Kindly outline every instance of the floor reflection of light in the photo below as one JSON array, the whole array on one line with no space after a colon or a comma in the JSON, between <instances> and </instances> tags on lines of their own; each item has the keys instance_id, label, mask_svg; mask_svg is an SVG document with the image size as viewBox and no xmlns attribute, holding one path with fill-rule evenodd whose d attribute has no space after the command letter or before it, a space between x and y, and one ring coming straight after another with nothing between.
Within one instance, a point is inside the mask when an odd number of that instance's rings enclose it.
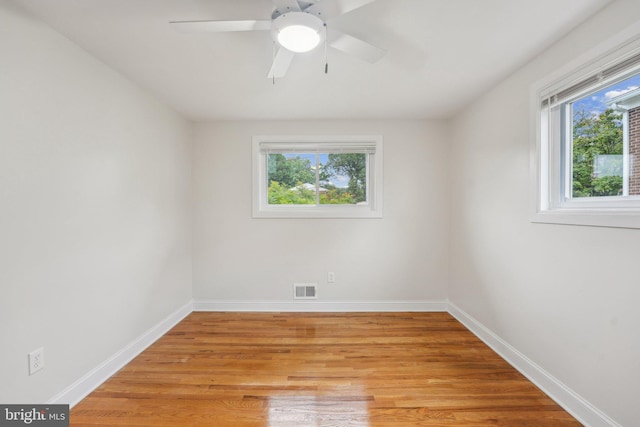
<instances>
[{"instance_id":1,"label":"floor reflection of light","mask_svg":"<svg viewBox=\"0 0 640 427\"><path fill-rule=\"evenodd\" d=\"M328 392L311 395L272 396L268 398L268 419L266 425L270 427L283 426L298 426L303 427L322 426L369 427L368 405L371 400L363 391L349 386L349 395L345 395L344 391L332 393Z\"/></svg>"}]
</instances>

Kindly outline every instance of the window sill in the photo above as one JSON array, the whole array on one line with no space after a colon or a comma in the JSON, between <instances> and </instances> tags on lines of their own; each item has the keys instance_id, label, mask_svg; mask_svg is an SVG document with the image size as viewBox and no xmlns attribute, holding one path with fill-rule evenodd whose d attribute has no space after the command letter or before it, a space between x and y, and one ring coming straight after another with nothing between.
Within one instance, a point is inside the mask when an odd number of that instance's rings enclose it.
<instances>
[{"instance_id":1,"label":"window sill","mask_svg":"<svg viewBox=\"0 0 640 427\"><path fill-rule=\"evenodd\" d=\"M587 226L619 228L640 229L640 210L594 209L587 210L565 209L557 209L546 211L538 212L532 215L531 222L542 223Z\"/></svg>"},{"instance_id":2,"label":"window sill","mask_svg":"<svg viewBox=\"0 0 640 427\"><path fill-rule=\"evenodd\" d=\"M320 207L314 206L299 206L293 207L290 205L284 205L283 207L275 206L254 210L253 214L253 218L343 218L382 218L382 210L374 210L367 206L324 206Z\"/></svg>"}]
</instances>

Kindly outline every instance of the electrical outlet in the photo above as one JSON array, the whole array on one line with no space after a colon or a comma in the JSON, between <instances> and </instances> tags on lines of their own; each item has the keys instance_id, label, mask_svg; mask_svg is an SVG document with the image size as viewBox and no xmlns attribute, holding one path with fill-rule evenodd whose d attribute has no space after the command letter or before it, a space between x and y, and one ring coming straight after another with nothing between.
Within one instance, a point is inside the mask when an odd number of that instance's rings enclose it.
<instances>
[{"instance_id":1,"label":"electrical outlet","mask_svg":"<svg viewBox=\"0 0 640 427\"><path fill-rule=\"evenodd\" d=\"M28 354L29 366L29 375L32 375L44 368L44 350L42 347L33 351Z\"/></svg>"},{"instance_id":2,"label":"electrical outlet","mask_svg":"<svg viewBox=\"0 0 640 427\"><path fill-rule=\"evenodd\" d=\"M335 273L333 272L328 272L327 277L327 282L330 283L335 283L336 281Z\"/></svg>"}]
</instances>

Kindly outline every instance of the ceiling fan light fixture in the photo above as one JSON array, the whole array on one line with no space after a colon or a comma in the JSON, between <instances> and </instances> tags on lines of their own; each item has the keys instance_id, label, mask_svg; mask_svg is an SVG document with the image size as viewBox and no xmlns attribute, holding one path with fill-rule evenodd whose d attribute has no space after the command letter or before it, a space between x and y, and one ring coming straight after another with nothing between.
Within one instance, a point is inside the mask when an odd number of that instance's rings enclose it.
<instances>
[{"instance_id":1,"label":"ceiling fan light fixture","mask_svg":"<svg viewBox=\"0 0 640 427\"><path fill-rule=\"evenodd\" d=\"M285 48L294 52L299 53L307 52L313 50L320 42L320 37L317 31L309 27L302 25L292 25L283 28L278 34L278 43Z\"/></svg>"},{"instance_id":2,"label":"ceiling fan light fixture","mask_svg":"<svg viewBox=\"0 0 640 427\"><path fill-rule=\"evenodd\" d=\"M302 53L310 51L317 47L322 41L324 34L321 30L324 26L324 22L316 16L302 12L292 12L281 15L273 21L273 25L274 39L284 48L296 53Z\"/></svg>"}]
</instances>

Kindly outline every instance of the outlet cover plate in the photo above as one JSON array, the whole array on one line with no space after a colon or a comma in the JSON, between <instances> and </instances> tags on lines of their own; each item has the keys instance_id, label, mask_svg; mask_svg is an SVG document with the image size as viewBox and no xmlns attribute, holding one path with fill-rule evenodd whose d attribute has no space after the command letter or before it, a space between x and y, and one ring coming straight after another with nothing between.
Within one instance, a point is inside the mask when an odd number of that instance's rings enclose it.
<instances>
[{"instance_id":1,"label":"outlet cover plate","mask_svg":"<svg viewBox=\"0 0 640 427\"><path fill-rule=\"evenodd\" d=\"M33 351L28 354L29 366L29 375L32 375L44 368L44 350L42 347Z\"/></svg>"}]
</instances>

